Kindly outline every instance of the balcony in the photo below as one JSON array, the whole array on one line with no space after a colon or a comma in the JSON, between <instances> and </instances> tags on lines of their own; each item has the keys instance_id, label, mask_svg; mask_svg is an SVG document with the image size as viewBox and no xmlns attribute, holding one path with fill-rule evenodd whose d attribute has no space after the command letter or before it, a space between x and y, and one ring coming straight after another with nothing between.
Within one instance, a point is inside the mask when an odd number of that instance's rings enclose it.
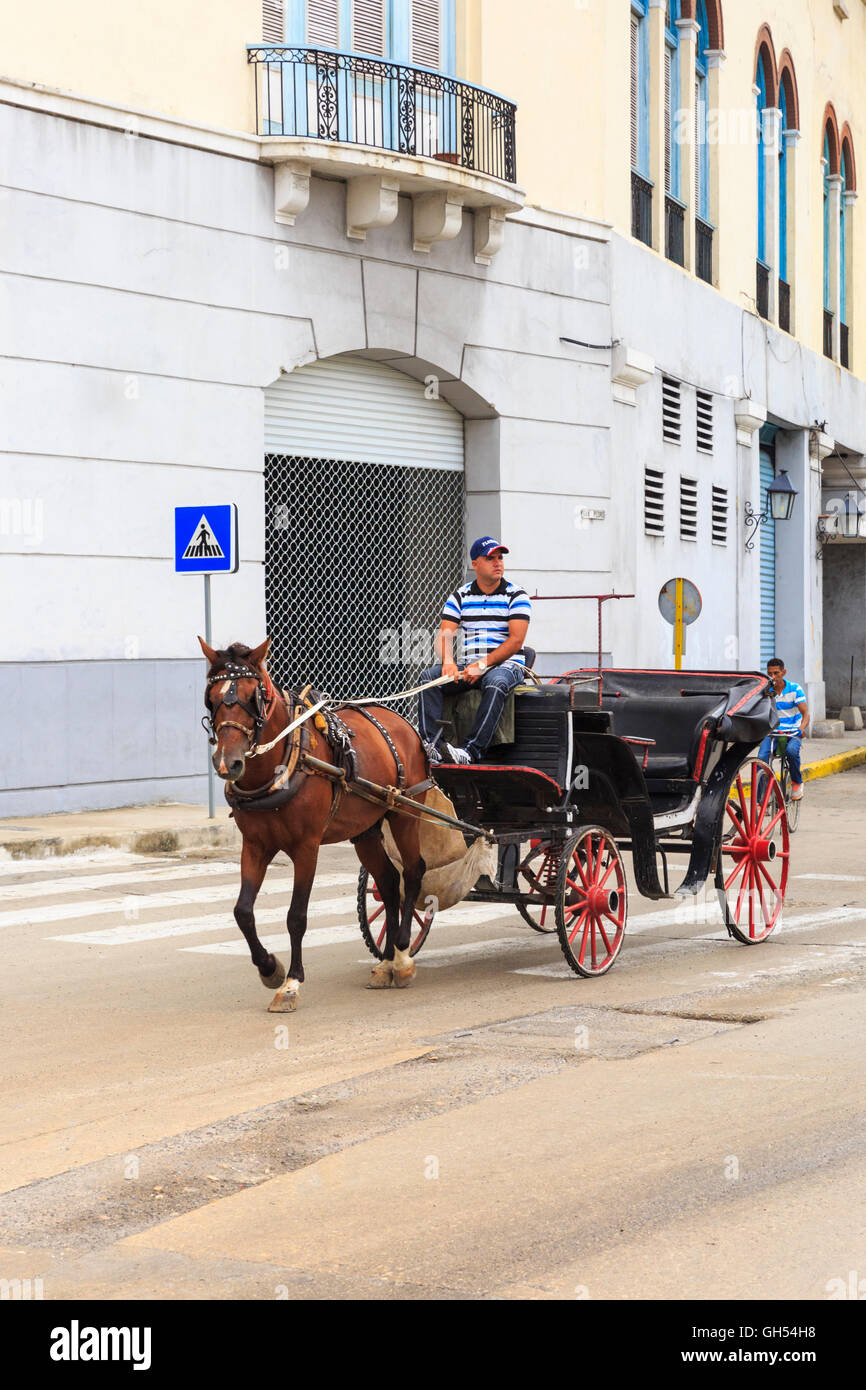
<instances>
[{"instance_id":1,"label":"balcony","mask_svg":"<svg viewBox=\"0 0 866 1390\"><path fill-rule=\"evenodd\" d=\"M789 283L779 277L778 283L779 327L783 330L790 333L791 329L791 288Z\"/></svg>"},{"instance_id":2,"label":"balcony","mask_svg":"<svg viewBox=\"0 0 866 1390\"><path fill-rule=\"evenodd\" d=\"M652 203L653 185L633 169L631 176L632 194L632 235L648 246L652 246Z\"/></svg>"},{"instance_id":3,"label":"balcony","mask_svg":"<svg viewBox=\"0 0 866 1390\"><path fill-rule=\"evenodd\" d=\"M684 227L685 207L668 193L665 199L665 218L666 258L681 266L684 266Z\"/></svg>"},{"instance_id":4,"label":"balcony","mask_svg":"<svg viewBox=\"0 0 866 1390\"><path fill-rule=\"evenodd\" d=\"M696 275L708 284L712 284L712 263L714 227L700 218L696 218L695 225L696 251Z\"/></svg>"},{"instance_id":5,"label":"balcony","mask_svg":"<svg viewBox=\"0 0 866 1390\"><path fill-rule=\"evenodd\" d=\"M476 260L486 265L501 243L505 215L522 207L525 198L516 184L515 104L494 93L432 70L415 68L385 60L331 50L260 44L248 46L247 55L255 76L256 127L263 140L263 158L275 164L276 220L292 224L308 203L310 174L347 180L347 236L363 240L370 228L383 226L396 219L399 193L414 197L414 250L428 251L434 242L453 238L461 230L463 207L475 209Z\"/></svg>"},{"instance_id":6,"label":"balcony","mask_svg":"<svg viewBox=\"0 0 866 1390\"><path fill-rule=\"evenodd\" d=\"M831 359L833 358L833 342L834 316L832 312L825 309L823 313L823 352L825 356Z\"/></svg>"},{"instance_id":7,"label":"balcony","mask_svg":"<svg viewBox=\"0 0 866 1390\"><path fill-rule=\"evenodd\" d=\"M850 370L850 345L849 326L840 322L840 355L841 365L845 368Z\"/></svg>"},{"instance_id":8,"label":"balcony","mask_svg":"<svg viewBox=\"0 0 866 1390\"><path fill-rule=\"evenodd\" d=\"M769 319L770 268L758 259L756 266L756 304L758 314L765 319Z\"/></svg>"}]
</instances>

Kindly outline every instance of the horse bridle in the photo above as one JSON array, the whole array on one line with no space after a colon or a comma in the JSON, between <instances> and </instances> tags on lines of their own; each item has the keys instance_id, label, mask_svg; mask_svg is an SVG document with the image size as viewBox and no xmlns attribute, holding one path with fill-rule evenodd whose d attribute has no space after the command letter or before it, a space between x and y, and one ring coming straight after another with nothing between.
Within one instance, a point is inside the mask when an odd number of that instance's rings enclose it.
<instances>
[{"instance_id":1,"label":"horse bridle","mask_svg":"<svg viewBox=\"0 0 866 1390\"><path fill-rule=\"evenodd\" d=\"M228 662L222 671L207 679L205 701L208 712L201 721L211 744L216 745L218 732L226 728L234 728L242 732L249 740L251 752L256 749L268 717L267 707L268 695L264 680L259 672L251 668ZM218 727L214 724L215 716L223 706L230 708L237 706L252 718L254 724L251 728L230 719L223 720ZM237 691L237 682L241 679L254 679L257 683L253 707L241 700ZM230 683L224 697L215 707L211 706L208 696L213 685L226 681Z\"/></svg>"}]
</instances>

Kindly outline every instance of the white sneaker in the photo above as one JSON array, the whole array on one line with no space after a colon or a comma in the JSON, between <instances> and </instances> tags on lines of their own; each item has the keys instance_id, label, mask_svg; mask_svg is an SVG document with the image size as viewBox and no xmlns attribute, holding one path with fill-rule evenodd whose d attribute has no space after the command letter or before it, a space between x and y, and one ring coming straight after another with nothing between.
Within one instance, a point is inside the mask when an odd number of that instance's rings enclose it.
<instances>
[{"instance_id":1,"label":"white sneaker","mask_svg":"<svg viewBox=\"0 0 866 1390\"><path fill-rule=\"evenodd\" d=\"M445 749L452 763L460 765L471 765L473 760L470 754L463 748L457 747L449 743L445 743Z\"/></svg>"}]
</instances>

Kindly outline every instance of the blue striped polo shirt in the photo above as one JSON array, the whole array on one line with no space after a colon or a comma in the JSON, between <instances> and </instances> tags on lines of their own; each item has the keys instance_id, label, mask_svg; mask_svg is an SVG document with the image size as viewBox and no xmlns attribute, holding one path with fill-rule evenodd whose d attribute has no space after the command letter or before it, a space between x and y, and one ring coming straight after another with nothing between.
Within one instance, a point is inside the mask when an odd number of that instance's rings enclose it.
<instances>
[{"instance_id":1,"label":"blue striped polo shirt","mask_svg":"<svg viewBox=\"0 0 866 1390\"><path fill-rule=\"evenodd\" d=\"M509 637L509 621L517 619L529 621L531 617L531 606L529 598L524 589L503 579L491 594L485 594L474 579L447 597L441 616L443 620L454 622L463 628L463 656L470 661L485 656L503 643ZM506 664L525 665L525 652L521 650L513 655Z\"/></svg>"},{"instance_id":2,"label":"blue striped polo shirt","mask_svg":"<svg viewBox=\"0 0 866 1390\"><path fill-rule=\"evenodd\" d=\"M775 732L777 736L796 734L800 732L802 721L802 714L798 708L798 704L807 702L804 691L798 684L786 679L782 693L775 695L776 706L779 714L779 726Z\"/></svg>"}]
</instances>

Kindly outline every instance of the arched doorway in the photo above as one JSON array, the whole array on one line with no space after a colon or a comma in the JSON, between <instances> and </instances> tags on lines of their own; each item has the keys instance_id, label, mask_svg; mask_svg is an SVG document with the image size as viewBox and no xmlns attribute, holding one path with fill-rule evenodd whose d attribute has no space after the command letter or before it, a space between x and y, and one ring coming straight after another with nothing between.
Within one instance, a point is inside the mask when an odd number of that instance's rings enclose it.
<instances>
[{"instance_id":1,"label":"arched doorway","mask_svg":"<svg viewBox=\"0 0 866 1390\"><path fill-rule=\"evenodd\" d=\"M388 694L408 687L432 657L432 639L446 594L462 579L464 559L464 418L430 387L380 362L352 356L323 359L281 377L265 390L265 582L267 629L272 638L271 670L283 685L307 680L339 698Z\"/></svg>"}]
</instances>

